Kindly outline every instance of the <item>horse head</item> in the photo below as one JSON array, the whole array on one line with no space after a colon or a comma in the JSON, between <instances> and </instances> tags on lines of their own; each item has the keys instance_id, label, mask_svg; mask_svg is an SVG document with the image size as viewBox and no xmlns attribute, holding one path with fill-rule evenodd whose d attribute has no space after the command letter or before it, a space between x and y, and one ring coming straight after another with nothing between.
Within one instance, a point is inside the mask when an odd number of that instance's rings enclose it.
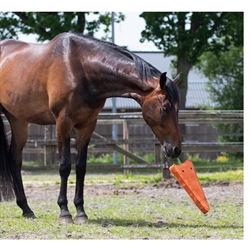
<instances>
[{"instance_id":1,"label":"horse head","mask_svg":"<svg viewBox=\"0 0 250 250\"><path fill-rule=\"evenodd\" d=\"M148 95L145 98L142 105L142 114L145 121L151 128L154 133L164 148L167 157L176 158L180 155L181 151L181 135L178 121L179 103L179 98L178 91L176 86L179 82L181 73L178 74L174 80L170 80L170 79L166 77L166 73L162 73L160 79L158 79L159 83L158 87L152 92Z\"/></svg>"}]
</instances>

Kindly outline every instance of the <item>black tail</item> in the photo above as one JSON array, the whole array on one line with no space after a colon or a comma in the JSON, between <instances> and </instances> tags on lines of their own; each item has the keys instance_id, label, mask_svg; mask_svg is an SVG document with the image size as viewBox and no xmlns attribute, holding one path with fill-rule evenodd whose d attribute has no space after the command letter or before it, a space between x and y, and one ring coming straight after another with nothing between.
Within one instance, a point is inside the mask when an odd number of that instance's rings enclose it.
<instances>
[{"instance_id":1,"label":"black tail","mask_svg":"<svg viewBox=\"0 0 250 250\"><path fill-rule=\"evenodd\" d=\"M11 173L11 161L12 163L11 157L9 151L9 147L2 118L0 112L0 202L14 199L13 185L13 181Z\"/></svg>"}]
</instances>

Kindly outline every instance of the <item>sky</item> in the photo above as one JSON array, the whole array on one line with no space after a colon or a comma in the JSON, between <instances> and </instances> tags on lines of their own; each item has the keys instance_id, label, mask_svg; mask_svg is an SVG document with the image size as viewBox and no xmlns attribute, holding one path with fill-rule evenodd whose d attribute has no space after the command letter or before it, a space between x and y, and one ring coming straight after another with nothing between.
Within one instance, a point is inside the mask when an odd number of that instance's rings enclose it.
<instances>
[{"instance_id":1,"label":"sky","mask_svg":"<svg viewBox=\"0 0 250 250\"><path fill-rule=\"evenodd\" d=\"M145 26L145 21L144 19L139 17L139 16L142 12L143 11L138 12L132 11L128 12L122 12L125 16L125 21L119 22L121 23L115 23L114 33L115 35L115 43L121 46L127 46L128 49L134 51L158 51L157 47L152 43L154 42L149 42L145 41L144 43L139 42L141 35L140 35ZM36 39L36 35L28 35L20 34L19 39L26 42L36 42L35 37ZM95 37L100 38L103 36L103 32L101 31L97 33L96 32Z\"/></svg>"},{"instance_id":2,"label":"sky","mask_svg":"<svg viewBox=\"0 0 250 250\"><path fill-rule=\"evenodd\" d=\"M122 23L115 24L115 43L121 46L127 46L128 49L134 51L155 51L159 50L156 47L153 43L154 42L149 42L145 41L144 43L139 42L139 41L141 37L141 32L145 27L145 20L138 16L143 12L141 11L139 12L122 12L125 16L125 21L121 22Z\"/></svg>"}]
</instances>

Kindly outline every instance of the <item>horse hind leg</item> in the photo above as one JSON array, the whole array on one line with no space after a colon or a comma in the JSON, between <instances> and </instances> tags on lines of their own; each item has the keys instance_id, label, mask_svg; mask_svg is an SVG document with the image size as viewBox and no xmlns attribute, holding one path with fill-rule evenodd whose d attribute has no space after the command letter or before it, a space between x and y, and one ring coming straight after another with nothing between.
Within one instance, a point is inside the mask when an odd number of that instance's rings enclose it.
<instances>
[{"instance_id":1,"label":"horse hind leg","mask_svg":"<svg viewBox=\"0 0 250 250\"><path fill-rule=\"evenodd\" d=\"M59 218L61 223L73 223L72 215L70 213L68 209L67 191L67 187L68 177L71 171L71 166L70 145L70 141L71 123L70 119L66 117L62 117L61 119L57 119L56 130L57 128L57 136L59 153L60 163L59 170L61 181L60 190L58 200L58 204L60 208L61 212Z\"/></svg>"},{"instance_id":2,"label":"horse hind leg","mask_svg":"<svg viewBox=\"0 0 250 250\"><path fill-rule=\"evenodd\" d=\"M12 159L12 165L11 172L13 180L14 187L14 191L16 196L16 202L18 206L22 209L24 218L25 217L32 218L36 218L34 213L30 208L27 202L26 196L24 190L22 178L21 174L22 162L22 151L25 145L27 139L28 133L28 123L16 120L13 120L9 118L10 126L11 124L12 135L10 148L10 152Z\"/></svg>"}]
</instances>

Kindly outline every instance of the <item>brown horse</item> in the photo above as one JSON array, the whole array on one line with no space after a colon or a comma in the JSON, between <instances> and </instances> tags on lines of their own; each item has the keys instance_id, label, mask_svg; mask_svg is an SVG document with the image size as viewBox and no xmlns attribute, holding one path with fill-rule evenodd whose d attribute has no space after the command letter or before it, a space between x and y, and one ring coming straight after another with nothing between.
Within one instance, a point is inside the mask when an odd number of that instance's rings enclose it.
<instances>
[{"instance_id":1,"label":"brown horse","mask_svg":"<svg viewBox=\"0 0 250 250\"><path fill-rule=\"evenodd\" d=\"M57 36L46 44L33 44L12 40L5 40L0 42L0 112L4 113L10 123L12 134L10 148L7 144L1 118L0 127L0 143L1 147L0 166L0 187L11 181L15 192L17 204L23 211L23 217L36 217L28 205L24 191L21 174L22 158L22 151L26 143L29 123L44 125L49 124L56 124L57 137L60 161L59 171L61 179L60 191L58 199L58 204L60 208L60 221L65 222L74 222L67 206L67 181L71 170L70 147L70 133L73 127L76 132L77 151L76 174L76 185L74 202L77 212L75 222L79 223L87 221L88 218L84 210L84 201L83 197L84 181L86 170L87 147L96 125L98 115L105 103L106 98L113 97L120 97L133 98L141 105L143 117L163 146L167 157L176 158L181 154L181 138L178 121L179 101L177 87L180 77L180 73L173 81L166 77L166 73L162 73L152 66L131 52L114 44L81 35L70 33L64 33Z\"/></svg>"}]
</instances>

